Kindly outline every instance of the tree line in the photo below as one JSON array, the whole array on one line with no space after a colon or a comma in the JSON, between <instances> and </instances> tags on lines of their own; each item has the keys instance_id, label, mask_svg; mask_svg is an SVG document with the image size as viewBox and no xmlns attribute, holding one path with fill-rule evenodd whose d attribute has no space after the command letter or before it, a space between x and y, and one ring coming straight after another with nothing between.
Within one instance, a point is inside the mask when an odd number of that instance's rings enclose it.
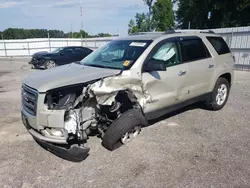
<instances>
[{"instance_id":1,"label":"tree line","mask_svg":"<svg viewBox=\"0 0 250 188\"><path fill-rule=\"evenodd\" d=\"M107 37L112 36L111 34L107 33L99 33L96 35L91 35L86 32L87 31L81 30L78 32L72 32L64 33L64 32L60 30L56 30L38 29L27 29L13 28L9 28L1 32L0 33L0 39L4 38L5 39L19 39L38 38L47 38L49 32L49 37L52 38L86 38L103 37Z\"/></svg>"},{"instance_id":2,"label":"tree line","mask_svg":"<svg viewBox=\"0 0 250 188\"><path fill-rule=\"evenodd\" d=\"M143 0L148 7L148 12L144 13L136 13L135 18L130 20L128 26L128 33L130 34L139 32L158 31L165 31L169 29L175 28L184 29L197 29L216 28L233 27L246 26L250 25L250 1L248 0L183 0ZM175 12L173 9L174 5L178 8Z\"/></svg>"}]
</instances>

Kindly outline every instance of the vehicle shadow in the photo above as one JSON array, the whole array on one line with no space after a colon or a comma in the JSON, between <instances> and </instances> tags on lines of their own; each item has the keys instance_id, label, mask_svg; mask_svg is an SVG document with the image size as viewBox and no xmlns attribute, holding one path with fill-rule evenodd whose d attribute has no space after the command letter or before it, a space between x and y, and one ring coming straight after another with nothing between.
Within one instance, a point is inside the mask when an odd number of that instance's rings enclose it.
<instances>
[{"instance_id":1,"label":"vehicle shadow","mask_svg":"<svg viewBox=\"0 0 250 188\"><path fill-rule=\"evenodd\" d=\"M68 150L63 149L59 149L47 144L39 141L34 138L35 140L39 145L39 146L57 156L58 157L68 161L75 162L81 162L85 160L89 155L88 152L89 152L89 148L83 149L85 150L80 150L79 148L75 147L70 151L67 149ZM149 121L147 125L141 128L145 128L150 126L156 123L169 118L180 114L191 110L197 109L201 109L206 110L204 103L199 102L182 108L172 112L164 115L160 117ZM118 143L115 149L116 149L120 148L122 146L121 142L119 145ZM94 136L98 135L97 132L90 135L88 136Z\"/></svg>"},{"instance_id":2,"label":"vehicle shadow","mask_svg":"<svg viewBox=\"0 0 250 188\"><path fill-rule=\"evenodd\" d=\"M204 104L205 103L199 102L192 104L187 106L174 111L166 114L158 118L151 120L148 121L148 125L147 125L143 127L148 127L156 123L167 119L171 117L173 117L182 113L196 109L198 109L207 110Z\"/></svg>"}]
</instances>

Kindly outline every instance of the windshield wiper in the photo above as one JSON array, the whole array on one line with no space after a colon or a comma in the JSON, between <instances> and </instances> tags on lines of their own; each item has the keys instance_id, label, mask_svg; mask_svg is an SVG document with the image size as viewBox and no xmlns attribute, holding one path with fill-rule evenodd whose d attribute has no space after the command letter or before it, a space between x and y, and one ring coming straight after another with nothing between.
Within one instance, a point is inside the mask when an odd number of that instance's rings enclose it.
<instances>
[{"instance_id":1,"label":"windshield wiper","mask_svg":"<svg viewBox=\"0 0 250 188\"><path fill-rule=\"evenodd\" d=\"M109 67L102 65L88 64L84 64L85 66L89 66L103 68L109 68Z\"/></svg>"}]
</instances>

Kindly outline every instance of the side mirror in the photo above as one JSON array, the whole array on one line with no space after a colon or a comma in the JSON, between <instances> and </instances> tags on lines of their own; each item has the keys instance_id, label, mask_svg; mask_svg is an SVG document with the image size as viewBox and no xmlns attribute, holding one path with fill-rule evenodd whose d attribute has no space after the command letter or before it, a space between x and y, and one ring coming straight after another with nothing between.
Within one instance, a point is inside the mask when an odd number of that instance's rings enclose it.
<instances>
[{"instance_id":1,"label":"side mirror","mask_svg":"<svg viewBox=\"0 0 250 188\"><path fill-rule=\"evenodd\" d=\"M161 61L152 59L152 60L149 61L146 65L144 69L144 70L148 72L157 71L166 71L166 68L163 62Z\"/></svg>"},{"instance_id":2,"label":"side mirror","mask_svg":"<svg viewBox=\"0 0 250 188\"><path fill-rule=\"evenodd\" d=\"M65 54L63 53L65 52L61 51L58 53L62 56Z\"/></svg>"}]
</instances>

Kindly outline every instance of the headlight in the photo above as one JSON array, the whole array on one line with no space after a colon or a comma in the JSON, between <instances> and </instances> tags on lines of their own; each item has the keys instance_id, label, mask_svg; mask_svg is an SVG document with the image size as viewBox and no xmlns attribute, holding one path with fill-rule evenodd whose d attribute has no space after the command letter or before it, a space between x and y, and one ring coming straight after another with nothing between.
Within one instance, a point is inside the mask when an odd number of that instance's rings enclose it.
<instances>
[{"instance_id":1,"label":"headlight","mask_svg":"<svg viewBox=\"0 0 250 188\"><path fill-rule=\"evenodd\" d=\"M52 110L56 110L69 109L74 103L74 102L79 95L80 97L81 91L82 93L82 89L81 87L79 88L67 88L58 90L58 89L48 92L45 98L45 103L48 107L48 109Z\"/></svg>"},{"instance_id":2,"label":"headlight","mask_svg":"<svg viewBox=\"0 0 250 188\"><path fill-rule=\"evenodd\" d=\"M76 98L75 94L67 94L59 92L60 93L55 93L47 94L45 101L45 102L50 110L56 110L67 109L71 106L72 106Z\"/></svg>"}]
</instances>

